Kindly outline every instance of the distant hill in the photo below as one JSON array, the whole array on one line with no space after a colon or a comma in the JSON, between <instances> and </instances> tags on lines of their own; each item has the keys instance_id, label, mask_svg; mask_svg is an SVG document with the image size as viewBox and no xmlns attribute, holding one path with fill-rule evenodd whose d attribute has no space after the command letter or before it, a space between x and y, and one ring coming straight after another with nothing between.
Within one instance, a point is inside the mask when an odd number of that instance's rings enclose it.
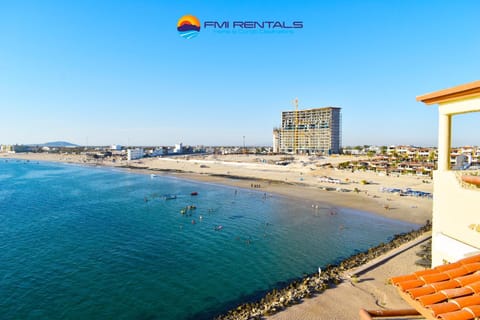
<instances>
[{"instance_id":1,"label":"distant hill","mask_svg":"<svg viewBox=\"0 0 480 320\"><path fill-rule=\"evenodd\" d=\"M70 143L71 142L61 141L55 141L53 142L48 142L43 144L39 144L39 146L52 147L78 147L78 145Z\"/></svg>"}]
</instances>

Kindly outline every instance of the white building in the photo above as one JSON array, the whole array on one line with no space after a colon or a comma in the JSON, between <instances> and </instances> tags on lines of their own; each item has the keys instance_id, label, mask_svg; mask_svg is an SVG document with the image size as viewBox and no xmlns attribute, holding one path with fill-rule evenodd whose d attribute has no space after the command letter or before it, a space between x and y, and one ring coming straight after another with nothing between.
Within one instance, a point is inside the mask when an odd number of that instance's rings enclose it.
<instances>
[{"instance_id":1,"label":"white building","mask_svg":"<svg viewBox=\"0 0 480 320\"><path fill-rule=\"evenodd\" d=\"M16 153L16 150L14 145L4 145L0 146L0 151L3 152L12 153Z\"/></svg>"},{"instance_id":2,"label":"white building","mask_svg":"<svg viewBox=\"0 0 480 320\"><path fill-rule=\"evenodd\" d=\"M274 128L273 133L273 151L274 153L278 153L280 149L280 131L278 128Z\"/></svg>"},{"instance_id":3,"label":"white building","mask_svg":"<svg viewBox=\"0 0 480 320\"><path fill-rule=\"evenodd\" d=\"M166 148L157 148L153 150L151 150L150 155L150 156L154 157L156 156L160 156L164 155L168 153L168 149Z\"/></svg>"},{"instance_id":4,"label":"white building","mask_svg":"<svg viewBox=\"0 0 480 320\"><path fill-rule=\"evenodd\" d=\"M144 154L144 152L143 148L137 148L133 149L128 149L127 152L127 160L129 161L138 159L143 158Z\"/></svg>"},{"instance_id":5,"label":"white building","mask_svg":"<svg viewBox=\"0 0 480 320\"><path fill-rule=\"evenodd\" d=\"M122 146L120 145L113 144L115 145L111 145L110 150L114 151L118 151L122 149Z\"/></svg>"},{"instance_id":6,"label":"white building","mask_svg":"<svg viewBox=\"0 0 480 320\"><path fill-rule=\"evenodd\" d=\"M183 151L183 144L181 143L179 144L175 144L175 146L173 152L176 153L182 153Z\"/></svg>"}]
</instances>

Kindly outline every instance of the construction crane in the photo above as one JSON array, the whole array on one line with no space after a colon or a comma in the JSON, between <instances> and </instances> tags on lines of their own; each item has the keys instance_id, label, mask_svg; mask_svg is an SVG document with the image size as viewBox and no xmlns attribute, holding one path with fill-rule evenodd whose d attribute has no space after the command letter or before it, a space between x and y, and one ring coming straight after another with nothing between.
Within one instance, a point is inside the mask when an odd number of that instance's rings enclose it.
<instances>
[{"instance_id":1,"label":"construction crane","mask_svg":"<svg viewBox=\"0 0 480 320\"><path fill-rule=\"evenodd\" d=\"M294 132L293 154L298 154L298 113L298 98L293 99L293 103L295 107L295 115Z\"/></svg>"}]
</instances>

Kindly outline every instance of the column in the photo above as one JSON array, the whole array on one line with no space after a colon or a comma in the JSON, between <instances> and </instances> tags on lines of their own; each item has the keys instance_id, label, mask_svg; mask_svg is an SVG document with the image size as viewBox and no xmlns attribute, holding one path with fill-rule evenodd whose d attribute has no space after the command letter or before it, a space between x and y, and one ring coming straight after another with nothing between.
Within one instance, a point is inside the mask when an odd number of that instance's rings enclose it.
<instances>
[{"instance_id":1,"label":"column","mask_svg":"<svg viewBox=\"0 0 480 320\"><path fill-rule=\"evenodd\" d=\"M443 114L439 112L439 122L438 145L438 171L446 171L450 170L450 157L451 135L451 115L447 114Z\"/></svg>"}]
</instances>

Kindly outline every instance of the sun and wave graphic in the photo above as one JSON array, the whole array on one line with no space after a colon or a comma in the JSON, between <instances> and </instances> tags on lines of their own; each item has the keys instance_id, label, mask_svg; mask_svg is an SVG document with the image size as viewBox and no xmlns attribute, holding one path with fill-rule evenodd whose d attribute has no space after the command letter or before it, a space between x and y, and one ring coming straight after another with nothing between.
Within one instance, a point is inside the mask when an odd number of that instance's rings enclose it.
<instances>
[{"instance_id":1,"label":"sun and wave graphic","mask_svg":"<svg viewBox=\"0 0 480 320\"><path fill-rule=\"evenodd\" d=\"M200 23L199 19L192 15L186 15L181 17L178 21L177 26L177 31L179 32L180 36L186 39L190 39L197 36L200 30L201 23Z\"/></svg>"}]
</instances>

